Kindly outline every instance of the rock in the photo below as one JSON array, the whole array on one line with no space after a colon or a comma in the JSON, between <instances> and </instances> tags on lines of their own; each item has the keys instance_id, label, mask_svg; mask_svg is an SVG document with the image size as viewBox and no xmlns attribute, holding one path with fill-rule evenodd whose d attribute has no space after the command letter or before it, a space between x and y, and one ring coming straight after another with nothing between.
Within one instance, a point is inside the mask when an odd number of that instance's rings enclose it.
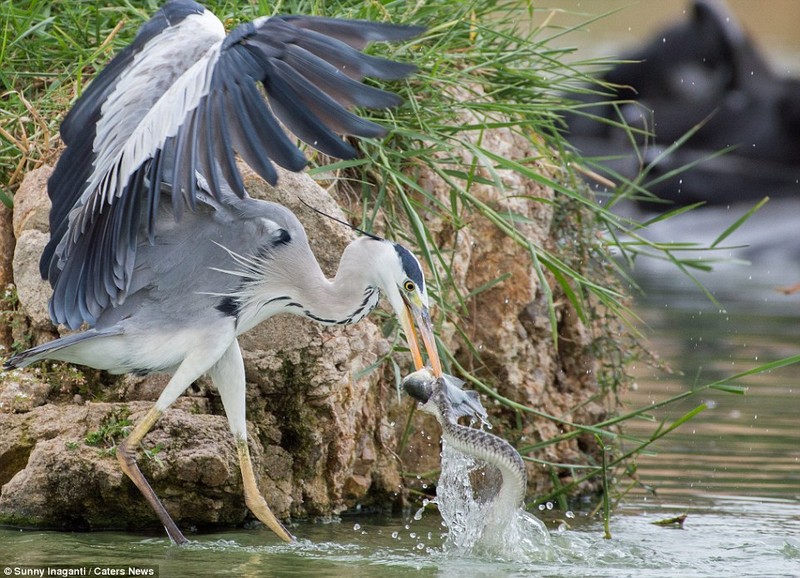
<instances>
[{"instance_id":1,"label":"rock","mask_svg":"<svg viewBox=\"0 0 800 578\"><path fill-rule=\"evenodd\" d=\"M47 182L54 169L48 165L44 165L27 173L14 196L13 225L13 234L18 240L23 232L33 230L49 234L49 214L51 204L47 192Z\"/></svg>"},{"instance_id":2,"label":"rock","mask_svg":"<svg viewBox=\"0 0 800 578\"><path fill-rule=\"evenodd\" d=\"M0 202L0 291L4 290L9 284L13 282L12 263L12 256L14 251L15 239L13 234L12 215L12 211Z\"/></svg>"},{"instance_id":3,"label":"rock","mask_svg":"<svg viewBox=\"0 0 800 578\"><path fill-rule=\"evenodd\" d=\"M39 258L49 238L49 234L35 229L22 231L17 240L14 256L14 281L19 301L33 328L39 330L52 330L53 326L49 315L48 302L51 292L50 284L41 278L39 270Z\"/></svg>"},{"instance_id":4,"label":"rock","mask_svg":"<svg viewBox=\"0 0 800 578\"><path fill-rule=\"evenodd\" d=\"M0 413L22 413L30 411L35 407L43 405L46 401L49 390L49 386L30 374L19 371L14 371L7 374L0 389Z\"/></svg>"},{"instance_id":5,"label":"rock","mask_svg":"<svg viewBox=\"0 0 800 578\"><path fill-rule=\"evenodd\" d=\"M406 485L417 481L401 477L403 472L423 472L438 469L440 429L431 416L415 415L410 436L403 433L414 403L397 395L394 374L373 366L391 350L374 315L354 326L327 328L298 317L276 316L240 337L248 383L247 404L251 450L260 487L274 512L281 517L329 517L352 507L385 508L403 505ZM474 294L466 303L469 313L460 327L481 354L478 360L451 322L443 322L440 337L461 364L493 384L501 394L542 411L592 424L603 416L605 408L593 403L573 412L598 391L592 341L607 328L584 327L554 280L544 275L557 304L559 350L554 349L546 296L527 252L476 211L465 212L465 226L458 229L431 210L427 224L441 253L450 256L456 289L465 296L505 275L504 281ZM107 453L85 444L86 436L100 427L104 418L128 407L131 421L141 418L168 378L151 376L145 379L129 377L109 382L100 394L105 403L94 403L91 391L61 391L77 405L51 395L43 406L33 402L26 412L0 415L0 523L76 528L157 526L147 504ZM145 439L145 448L160 448L152 458L139 458L144 472L181 527L239 523L251 517L244 506L236 453L218 395L201 380L169 410ZM337 218L344 218L335 200L307 175L280 171L279 187L272 188L246 170L245 183L253 196L280 202L295 211L308 230L311 246L323 270L331 276L354 231L306 207L301 201ZM496 211L517 213L516 230L541 247L553 247L554 193L514 173L500 170L504 191L476 180L470 192ZM22 209L14 265L20 301L33 320L34 341L49 339L46 303L49 287L38 279L38 256L46 238L33 200ZM528 415L515 416L502 407L490 407L497 432L517 440L539 441L557 435L560 425ZM502 156L521 161L537 157L530 144L507 128L491 129L462 135ZM561 443L544 457L584 464L598 450L591 439ZM430 194L449 205L450 186L423 166L415 177ZM530 468L531 491L540 491L550 484L549 474ZM402 374L412 368L408 356L393 354ZM451 288L443 287L444 301L457 302ZM462 114L463 124L475 127L481 120ZM489 171L478 166L478 176L490 180ZM464 150L461 161L468 166L473 158ZM43 196L30 190L31 199Z\"/></svg>"},{"instance_id":6,"label":"rock","mask_svg":"<svg viewBox=\"0 0 800 578\"><path fill-rule=\"evenodd\" d=\"M13 278L19 300L34 329L52 332L53 326L49 318L48 301L51 291L49 283L41 278L39 270L39 258L49 238L49 224L48 217L51 205L47 193L47 180L52 172L52 167L46 165L29 172L23 180L14 197L13 229L16 242L13 254ZM52 338L52 334L48 333L45 340Z\"/></svg>"},{"instance_id":7,"label":"rock","mask_svg":"<svg viewBox=\"0 0 800 578\"><path fill-rule=\"evenodd\" d=\"M10 349L14 341L12 333L12 324L14 320L14 312L10 310L14 305L15 290L13 284L13 269L12 265L15 243L12 225L12 211L0 202L0 357L5 357L4 352Z\"/></svg>"},{"instance_id":8,"label":"rock","mask_svg":"<svg viewBox=\"0 0 800 578\"><path fill-rule=\"evenodd\" d=\"M0 429L0 483L4 484L0 500L0 523L68 529L134 528L158 526L157 519L132 483L122 474L110 444L88 445L87 438L112 420L130 413L130 420L135 421L151 407L149 403L136 402L128 404L88 403L82 406L52 404L38 407L28 413L11 416L14 420ZM140 451L138 461L143 472L172 515L184 525L241 524L247 515L234 444L225 417L171 409L145 438L142 445L151 452L150 458ZM263 472L268 461L256 437L250 444L255 470ZM275 498L270 503L277 514L286 516L289 505ZM277 497L267 490L267 500ZM26 435L10 436L10 431Z\"/></svg>"}]
</instances>

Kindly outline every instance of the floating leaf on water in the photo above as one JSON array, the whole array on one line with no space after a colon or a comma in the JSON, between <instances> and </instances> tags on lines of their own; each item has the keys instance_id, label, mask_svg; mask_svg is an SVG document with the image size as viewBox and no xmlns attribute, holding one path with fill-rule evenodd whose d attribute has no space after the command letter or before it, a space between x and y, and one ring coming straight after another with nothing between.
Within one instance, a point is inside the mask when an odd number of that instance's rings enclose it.
<instances>
[{"instance_id":1,"label":"floating leaf on water","mask_svg":"<svg viewBox=\"0 0 800 578\"><path fill-rule=\"evenodd\" d=\"M665 526L676 526L682 528L687 516L685 513L678 516L650 522L654 525Z\"/></svg>"}]
</instances>

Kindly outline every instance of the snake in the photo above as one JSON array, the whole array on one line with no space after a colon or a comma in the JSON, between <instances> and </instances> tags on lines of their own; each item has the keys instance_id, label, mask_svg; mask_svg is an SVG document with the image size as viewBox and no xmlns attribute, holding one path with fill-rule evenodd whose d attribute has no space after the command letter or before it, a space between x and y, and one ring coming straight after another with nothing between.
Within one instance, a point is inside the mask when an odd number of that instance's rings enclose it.
<instances>
[{"instance_id":1,"label":"snake","mask_svg":"<svg viewBox=\"0 0 800 578\"><path fill-rule=\"evenodd\" d=\"M462 380L446 374L436 378L429 368L423 368L405 377L401 383L404 390L421 404L420 409L435 416L442 429L442 438L456 450L495 467L500 471L502 478L500 489L494 499L495 504L504 504L512 508L518 508L523 505L527 487L527 472L521 456L509 442L484 430L458 424L458 418L467 415L478 418L486 424L486 412L479 402L477 392L461 390Z\"/></svg>"}]
</instances>

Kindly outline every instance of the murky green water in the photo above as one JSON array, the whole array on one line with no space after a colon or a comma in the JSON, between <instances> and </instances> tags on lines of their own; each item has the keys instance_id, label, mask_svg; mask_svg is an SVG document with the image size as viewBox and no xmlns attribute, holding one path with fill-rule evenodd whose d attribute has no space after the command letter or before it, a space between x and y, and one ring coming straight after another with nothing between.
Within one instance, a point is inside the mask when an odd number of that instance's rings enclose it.
<instances>
[{"instance_id":1,"label":"murky green water","mask_svg":"<svg viewBox=\"0 0 800 578\"><path fill-rule=\"evenodd\" d=\"M157 567L160 576L404 576L408 575L473 577L478 576L710 576L800 576L800 506L796 500L720 497L688 500L670 500L658 505L628 505L613 517L613 540L603 540L600 524L578 517L571 520L573 530L552 531L559 552L556 560L501 560L483 557L451 557L441 551L443 529L434 515L427 515L421 520L363 517L325 525L298 525L293 530L302 538L294 545L279 544L266 530L234 531L193 537L191 545L181 548L171 547L165 537L106 532L78 534L1 530L0 535L0 572L5 565L53 566L61 564L144 566ZM679 513L689 513L684 529L656 527L652 522ZM557 524L555 515L546 516L552 526Z\"/></svg>"}]
</instances>

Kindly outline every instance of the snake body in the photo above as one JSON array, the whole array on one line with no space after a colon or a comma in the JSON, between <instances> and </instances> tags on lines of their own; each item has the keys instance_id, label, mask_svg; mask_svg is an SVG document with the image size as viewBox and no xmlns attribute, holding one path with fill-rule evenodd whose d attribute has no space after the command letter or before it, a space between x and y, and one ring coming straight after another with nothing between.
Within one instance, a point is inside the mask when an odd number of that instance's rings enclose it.
<instances>
[{"instance_id":1,"label":"snake body","mask_svg":"<svg viewBox=\"0 0 800 578\"><path fill-rule=\"evenodd\" d=\"M473 392L466 392L447 380L456 380L447 375L437 378L426 368L410 374L403 380L402 384L407 393L422 403L421 409L434 415L442 427L442 438L455 449L498 468L502 476L502 483L499 491L494 500L496 505L504 505L503 510L520 508L524 500L527 486L527 472L522 458L511 444L499 437L480 429L460 425L457 420L462 415L472 415L483 418L485 413Z\"/></svg>"}]
</instances>

